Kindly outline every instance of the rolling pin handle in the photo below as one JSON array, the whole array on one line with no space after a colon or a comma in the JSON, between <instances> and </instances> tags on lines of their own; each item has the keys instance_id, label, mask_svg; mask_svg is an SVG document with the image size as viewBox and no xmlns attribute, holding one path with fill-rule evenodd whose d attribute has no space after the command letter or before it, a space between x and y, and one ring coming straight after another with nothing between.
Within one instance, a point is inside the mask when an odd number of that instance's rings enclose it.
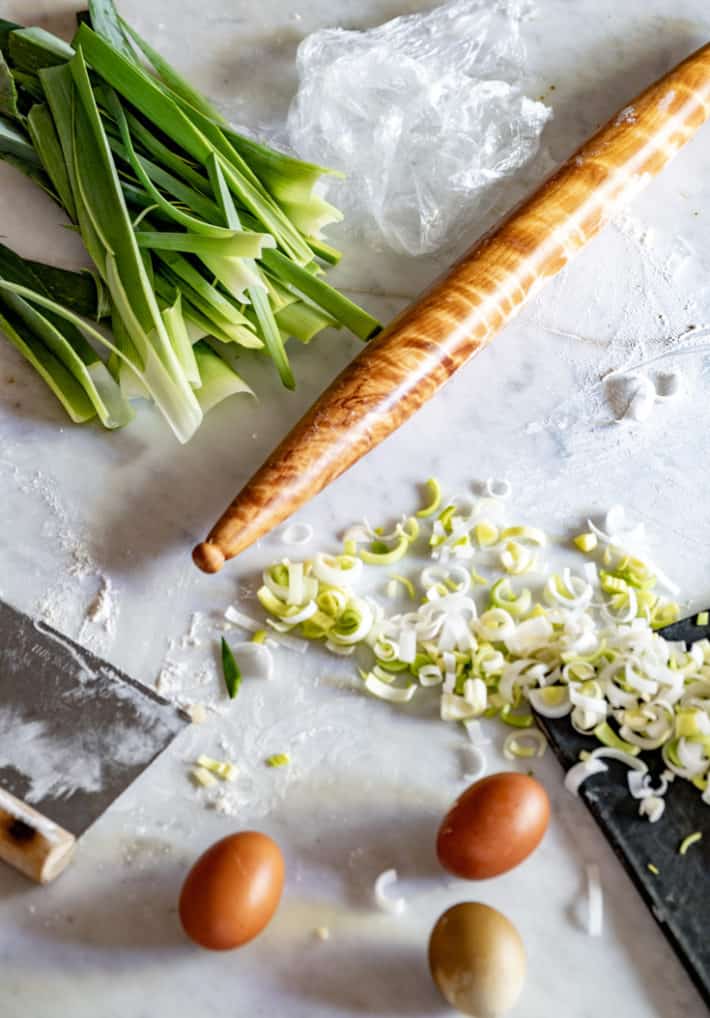
<instances>
[{"instance_id":1,"label":"rolling pin handle","mask_svg":"<svg viewBox=\"0 0 710 1018\"><path fill-rule=\"evenodd\" d=\"M209 573L215 573L220 571L225 562L225 555L219 546L207 540L196 546L193 551L193 560L198 567L204 572Z\"/></svg>"},{"instance_id":2,"label":"rolling pin handle","mask_svg":"<svg viewBox=\"0 0 710 1018\"><path fill-rule=\"evenodd\" d=\"M0 860L8 863L33 881L42 884L49 883L61 874L72 859L76 845L76 837L0 787Z\"/></svg>"}]
</instances>

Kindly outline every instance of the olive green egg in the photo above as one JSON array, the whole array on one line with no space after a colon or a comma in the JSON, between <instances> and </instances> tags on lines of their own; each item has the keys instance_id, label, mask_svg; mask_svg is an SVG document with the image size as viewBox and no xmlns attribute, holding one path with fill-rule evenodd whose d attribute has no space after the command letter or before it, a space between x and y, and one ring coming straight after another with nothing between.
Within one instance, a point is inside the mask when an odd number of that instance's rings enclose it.
<instances>
[{"instance_id":1,"label":"olive green egg","mask_svg":"<svg viewBox=\"0 0 710 1018\"><path fill-rule=\"evenodd\" d=\"M524 945L515 927L506 917L496 910L482 903L466 902L451 907L439 918L432 931L429 943L429 964L433 979L445 999L456 1009L472 1018L500 1018L514 1006L522 992L527 966Z\"/></svg>"}]
</instances>

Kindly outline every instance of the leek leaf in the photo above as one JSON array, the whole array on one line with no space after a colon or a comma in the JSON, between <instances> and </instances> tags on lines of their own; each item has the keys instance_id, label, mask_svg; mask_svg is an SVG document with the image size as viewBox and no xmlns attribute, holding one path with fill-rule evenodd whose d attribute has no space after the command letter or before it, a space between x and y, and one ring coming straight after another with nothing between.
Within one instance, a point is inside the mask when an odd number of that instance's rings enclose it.
<instances>
[{"instance_id":1,"label":"leek leaf","mask_svg":"<svg viewBox=\"0 0 710 1018\"><path fill-rule=\"evenodd\" d=\"M276 320L280 329L285 333L306 344L317 334L325 328L340 328L340 323L319 309L303 301L298 300L285 306L276 313Z\"/></svg>"},{"instance_id":2,"label":"leek leaf","mask_svg":"<svg viewBox=\"0 0 710 1018\"><path fill-rule=\"evenodd\" d=\"M306 238L314 254L322 260L331 265L337 265L340 261L342 256L341 252L321 239L310 236Z\"/></svg>"},{"instance_id":3,"label":"leek leaf","mask_svg":"<svg viewBox=\"0 0 710 1018\"><path fill-rule=\"evenodd\" d=\"M199 173L194 164L165 145L134 116L129 111L125 111L132 134L143 148L164 167L168 167L196 190L208 197L210 191L209 182L205 176Z\"/></svg>"},{"instance_id":4,"label":"leek leaf","mask_svg":"<svg viewBox=\"0 0 710 1018\"><path fill-rule=\"evenodd\" d=\"M22 26L17 24L0 18L0 53L7 55L8 51L9 37L12 32L21 29Z\"/></svg>"},{"instance_id":5,"label":"leek leaf","mask_svg":"<svg viewBox=\"0 0 710 1018\"><path fill-rule=\"evenodd\" d=\"M177 251L199 255L205 254L225 258L259 258L263 248L272 246L270 235L239 231L232 231L221 227L222 233L220 238L196 235L188 233L173 233L165 231L150 232L146 231L137 231L136 236L139 247L148 249Z\"/></svg>"},{"instance_id":6,"label":"leek leaf","mask_svg":"<svg viewBox=\"0 0 710 1018\"><path fill-rule=\"evenodd\" d=\"M115 92L107 92L106 97L109 111L114 119L118 126L124 148L125 155L141 185L160 209L181 225L197 234L209 237L224 237L226 232L222 227L205 222L183 212L176 208L171 202L167 201L154 185L142 162L136 154L131 137L127 119Z\"/></svg>"},{"instance_id":7,"label":"leek leaf","mask_svg":"<svg viewBox=\"0 0 710 1018\"><path fill-rule=\"evenodd\" d=\"M18 96L17 89L13 75L2 53L0 51L0 115L8 117L12 119L18 119L20 115L18 107Z\"/></svg>"},{"instance_id":8,"label":"leek leaf","mask_svg":"<svg viewBox=\"0 0 710 1018\"><path fill-rule=\"evenodd\" d=\"M7 119L0 117L0 155L4 158L8 156L24 163L37 171L41 170L41 162L30 141L24 133Z\"/></svg>"},{"instance_id":9,"label":"leek leaf","mask_svg":"<svg viewBox=\"0 0 710 1018\"><path fill-rule=\"evenodd\" d=\"M64 209L72 220L76 222L76 211L70 182L60 143L48 106L37 104L32 107L27 118L27 126L35 150L57 194Z\"/></svg>"},{"instance_id":10,"label":"leek leaf","mask_svg":"<svg viewBox=\"0 0 710 1018\"><path fill-rule=\"evenodd\" d=\"M257 274L257 265L251 262L250 269L257 278L257 285L248 288L248 294L259 329L265 345L276 367L282 382L287 389L295 390L295 381L285 348L282 335L274 315L267 292ZM228 188L218 159L213 156L208 163L208 170L214 193L221 208L226 225L233 228L239 228L241 223L230 192Z\"/></svg>"},{"instance_id":11,"label":"leek leaf","mask_svg":"<svg viewBox=\"0 0 710 1018\"><path fill-rule=\"evenodd\" d=\"M25 113L32 103L32 100L41 102L43 99L43 92L37 76L14 69L11 73L18 93L19 103L22 106L21 113Z\"/></svg>"},{"instance_id":12,"label":"leek leaf","mask_svg":"<svg viewBox=\"0 0 710 1018\"><path fill-rule=\"evenodd\" d=\"M141 165L153 183L167 192L191 209L209 223L217 222L220 217L219 209L213 201L145 157L137 156ZM127 153L125 148L119 140L114 138L109 133L109 141L113 152L128 163ZM154 199L147 190L142 189L145 197L145 205L155 204ZM123 182L124 195L126 191L125 181ZM174 218L171 214L166 218Z\"/></svg>"},{"instance_id":13,"label":"leek leaf","mask_svg":"<svg viewBox=\"0 0 710 1018\"><path fill-rule=\"evenodd\" d=\"M51 309L41 313L23 298L13 293L6 292L2 299L3 306L12 312L15 326L20 320L33 335L64 367L82 387L105 426L111 428L123 426L132 418L131 408L122 398L118 389L96 352L74 325L52 314ZM0 245L0 280L19 285L46 296L45 286L31 266L4 245ZM38 356L40 351L37 346L33 352Z\"/></svg>"},{"instance_id":14,"label":"leek leaf","mask_svg":"<svg viewBox=\"0 0 710 1018\"><path fill-rule=\"evenodd\" d=\"M79 199L79 188L74 169L74 110L76 103L70 66L66 64L58 67L42 69L39 74L64 158L67 175L70 185L76 218L84 244L90 257L101 274L105 274L104 257L104 248L84 205Z\"/></svg>"},{"instance_id":15,"label":"leek leaf","mask_svg":"<svg viewBox=\"0 0 710 1018\"><path fill-rule=\"evenodd\" d=\"M105 289L99 280L89 271L76 272L25 259L26 264L42 282L45 293L58 303L63 304L81 316L96 320L106 317L109 311L105 296Z\"/></svg>"},{"instance_id":16,"label":"leek leaf","mask_svg":"<svg viewBox=\"0 0 710 1018\"><path fill-rule=\"evenodd\" d=\"M120 18L120 23L125 33L127 33L165 83L177 94L191 105L204 114L221 124L226 123L214 106L200 93L196 90L145 40L124 20ZM112 0L104 0L104 3L110 3L113 7Z\"/></svg>"},{"instance_id":17,"label":"leek leaf","mask_svg":"<svg viewBox=\"0 0 710 1018\"><path fill-rule=\"evenodd\" d=\"M4 302L44 345L64 366L76 380L85 392L104 426L110 429L122 427L132 419L133 412L106 367L83 337L79 336L81 343L77 343L81 356L67 337L47 316L43 315L22 298L10 293L4 295ZM73 328L70 323L64 323L66 331Z\"/></svg>"},{"instance_id":18,"label":"leek leaf","mask_svg":"<svg viewBox=\"0 0 710 1018\"><path fill-rule=\"evenodd\" d=\"M169 341L162 326L155 296L150 287L128 215L118 177L90 84L86 67L81 53L69 64L80 102L76 102L75 131L75 171L78 183L89 203L87 207L100 234L104 236L108 255L112 256L121 286L130 296L130 307L141 328L141 342L149 334L157 352L170 372L181 378ZM141 353L136 337L131 334L132 339ZM130 334L129 323L124 316L124 321ZM116 295L112 293L113 299L118 303Z\"/></svg>"},{"instance_id":19,"label":"leek leaf","mask_svg":"<svg viewBox=\"0 0 710 1018\"><path fill-rule=\"evenodd\" d=\"M226 688L230 699L234 699L237 695L242 682L242 675L232 651L224 636L221 640L221 654L223 674Z\"/></svg>"},{"instance_id":20,"label":"leek leaf","mask_svg":"<svg viewBox=\"0 0 710 1018\"><path fill-rule=\"evenodd\" d=\"M215 123L154 80L141 68L113 49L84 23L77 34L77 42L90 65L120 94L201 164L205 164L213 151L221 154L229 188L251 210L287 253L301 262L307 262L311 255L310 249L291 222L270 197L248 166L229 143ZM184 111L187 104L190 116Z\"/></svg>"},{"instance_id":21,"label":"leek leaf","mask_svg":"<svg viewBox=\"0 0 710 1018\"><path fill-rule=\"evenodd\" d=\"M185 411L183 394L176 388L173 380L167 373L163 363L150 343L137 353L127 353L112 340L68 309L32 290L0 279L0 293L13 293L25 298L29 303L42 307L74 325L99 344L104 346L126 364L128 368L138 376L151 396L161 409L169 421L184 419ZM127 315L120 304L129 304L123 294L117 308L124 323ZM110 276L113 272L113 259L111 255L107 260ZM197 402L190 388L191 399ZM132 344L134 336L129 336Z\"/></svg>"},{"instance_id":22,"label":"leek leaf","mask_svg":"<svg viewBox=\"0 0 710 1018\"><path fill-rule=\"evenodd\" d=\"M263 264L285 283L290 284L347 327L360 338L366 340L375 335L381 328L380 323L365 311L327 283L315 276L305 268L294 264L277 251L264 251L261 257Z\"/></svg>"},{"instance_id":23,"label":"leek leaf","mask_svg":"<svg viewBox=\"0 0 710 1018\"><path fill-rule=\"evenodd\" d=\"M287 389L295 390L295 381L285 349L283 338L276 319L269 304L268 296L265 290L255 287L249 291L254 311L260 327L260 331L267 349L273 360L283 384Z\"/></svg>"},{"instance_id":24,"label":"leek leaf","mask_svg":"<svg viewBox=\"0 0 710 1018\"><path fill-rule=\"evenodd\" d=\"M8 51L13 68L33 74L44 68L64 64L74 57L74 49L58 37L38 27L16 29L9 34Z\"/></svg>"},{"instance_id":25,"label":"leek leaf","mask_svg":"<svg viewBox=\"0 0 710 1018\"><path fill-rule=\"evenodd\" d=\"M183 289L183 283L195 293L223 319L235 325L249 326L247 319L232 300L207 281L195 267L179 253L165 250L157 251L158 257L176 277L171 280L177 287ZM260 347L262 343L255 337L255 347Z\"/></svg>"},{"instance_id":26,"label":"leek leaf","mask_svg":"<svg viewBox=\"0 0 710 1018\"><path fill-rule=\"evenodd\" d=\"M199 386L201 381L200 373L183 315L181 294L178 292L173 303L161 311L163 320L177 357L180 363L186 378L194 386Z\"/></svg>"},{"instance_id":27,"label":"leek leaf","mask_svg":"<svg viewBox=\"0 0 710 1018\"><path fill-rule=\"evenodd\" d=\"M250 388L222 357L205 341L200 341L194 345L194 351L201 378L201 386L195 393L205 414L221 401L233 394L241 393L254 394Z\"/></svg>"},{"instance_id":28,"label":"leek leaf","mask_svg":"<svg viewBox=\"0 0 710 1018\"><path fill-rule=\"evenodd\" d=\"M33 334L21 320L14 317L0 300L0 329L7 339L26 359L45 382L60 402L73 422L82 424L95 416L94 407L81 386L64 366Z\"/></svg>"},{"instance_id":29,"label":"leek leaf","mask_svg":"<svg viewBox=\"0 0 710 1018\"><path fill-rule=\"evenodd\" d=\"M77 40L86 60L108 84L160 128L166 136L170 138L201 163L206 160L210 152L210 146L207 141L176 104L144 70L116 51L84 23L77 34Z\"/></svg>"},{"instance_id":30,"label":"leek leaf","mask_svg":"<svg viewBox=\"0 0 710 1018\"><path fill-rule=\"evenodd\" d=\"M68 66L41 71L41 75L67 162L83 239L109 290L116 310L122 319L140 361L134 366L181 441L187 441L198 425L202 415L189 383L184 377L168 336L135 239L116 170L94 98L83 57L79 52Z\"/></svg>"},{"instance_id":31,"label":"leek leaf","mask_svg":"<svg viewBox=\"0 0 710 1018\"><path fill-rule=\"evenodd\" d=\"M89 13L91 24L95 32L104 38L118 51L128 58L135 60L135 55L125 36L120 20L112 0L89 0Z\"/></svg>"}]
</instances>

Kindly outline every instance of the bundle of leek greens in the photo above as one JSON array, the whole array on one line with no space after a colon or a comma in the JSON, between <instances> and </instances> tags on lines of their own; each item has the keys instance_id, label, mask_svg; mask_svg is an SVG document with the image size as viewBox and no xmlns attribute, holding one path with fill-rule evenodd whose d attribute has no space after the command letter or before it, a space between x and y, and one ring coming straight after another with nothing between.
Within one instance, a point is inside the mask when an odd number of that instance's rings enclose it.
<instances>
[{"instance_id":1,"label":"bundle of leek greens","mask_svg":"<svg viewBox=\"0 0 710 1018\"><path fill-rule=\"evenodd\" d=\"M336 264L340 254L320 239L320 229L341 217L339 211L311 192L324 169L276 152L234 131L214 108L117 14L112 0L92 0L71 45L39 28L25 28L0 20L0 155L34 180L60 204L78 230L97 271L95 278L25 262L6 247L0 250L0 330L36 368L76 423L98 416L106 428L120 427L132 417L131 398L148 397L157 404L180 441L188 441L206 412L225 396L250 389L233 369L230 348L262 349L270 356L285 387L295 387L284 343L289 336L307 343L322 329L344 325L364 340L379 330L378 322L324 281L322 263ZM108 352L105 363L95 350Z\"/></svg>"}]
</instances>

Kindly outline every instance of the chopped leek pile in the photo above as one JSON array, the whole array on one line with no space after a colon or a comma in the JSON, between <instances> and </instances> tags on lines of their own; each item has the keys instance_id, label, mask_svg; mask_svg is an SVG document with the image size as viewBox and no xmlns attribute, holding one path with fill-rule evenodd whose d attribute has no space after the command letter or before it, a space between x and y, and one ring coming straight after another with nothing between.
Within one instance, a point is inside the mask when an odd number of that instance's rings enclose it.
<instances>
[{"instance_id":1,"label":"chopped leek pile","mask_svg":"<svg viewBox=\"0 0 710 1018\"><path fill-rule=\"evenodd\" d=\"M651 820L660 818L667 783L677 776L692 782L710 806L710 641L702 640L689 649L654 632L678 618L677 586L639 554L643 528L628 528L620 506L609 511L604 529L588 521L590 540L573 540L567 554L585 558L578 567L551 573L544 557L549 538L538 527L508 523L506 500L494 497L442 499L438 484L429 482L429 500L423 512L402 519L388 534L363 522L347 531L341 554L317 553L302 563L284 559L266 569L258 596L275 636L320 641L334 654L362 656L361 683L371 695L394 704L406 704L430 686L437 691L440 718L470 725L475 717L496 717L515 730L505 744L511 756L533 756L541 749L541 733L524 732L534 724L533 710L552 719L567 716L576 730L589 736L591 753L570 772L570 787L607 768L600 757L612 757L628 764L631 794L641 800L640 812ZM398 613L387 613L380 600L359 592L366 583L365 566L388 567L395 562L398 573L385 573L385 591L404 605ZM641 753L660 749L666 767L661 788L652 788ZM402 575L405 556L428 554L429 563L415 573ZM232 609L228 619L244 617Z\"/></svg>"},{"instance_id":2,"label":"chopped leek pile","mask_svg":"<svg viewBox=\"0 0 710 1018\"><path fill-rule=\"evenodd\" d=\"M289 336L307 344L321 329L344 326L365 340L378 331L379 323L323 280L324 265L337 263L340 254L321 239L321 228L341 218L339 211L312 192L319 177L329 171L282 154L232 130L220 113L119 16L112 0L92 0L71 45L39 28L25 28L0 19L0 156L24 172L59 203L80 234L98 275L94 285L79 276L75 293L70 274L38 278L30 265L4 251L0 264L0 329L42 376L76 423L97 416L107 428L120 427L132 418L131 400L138 397L153 399L181 442L192 437L204 414L229 394L251 391L234 369L233 358L240 348L261 350L270 357L284 386L292 390L295 382L285 345ZM101 297L95 310L86 305L87 284ZM85 318L110 320L111 335Z\"/></svg>"}]
</instances>

